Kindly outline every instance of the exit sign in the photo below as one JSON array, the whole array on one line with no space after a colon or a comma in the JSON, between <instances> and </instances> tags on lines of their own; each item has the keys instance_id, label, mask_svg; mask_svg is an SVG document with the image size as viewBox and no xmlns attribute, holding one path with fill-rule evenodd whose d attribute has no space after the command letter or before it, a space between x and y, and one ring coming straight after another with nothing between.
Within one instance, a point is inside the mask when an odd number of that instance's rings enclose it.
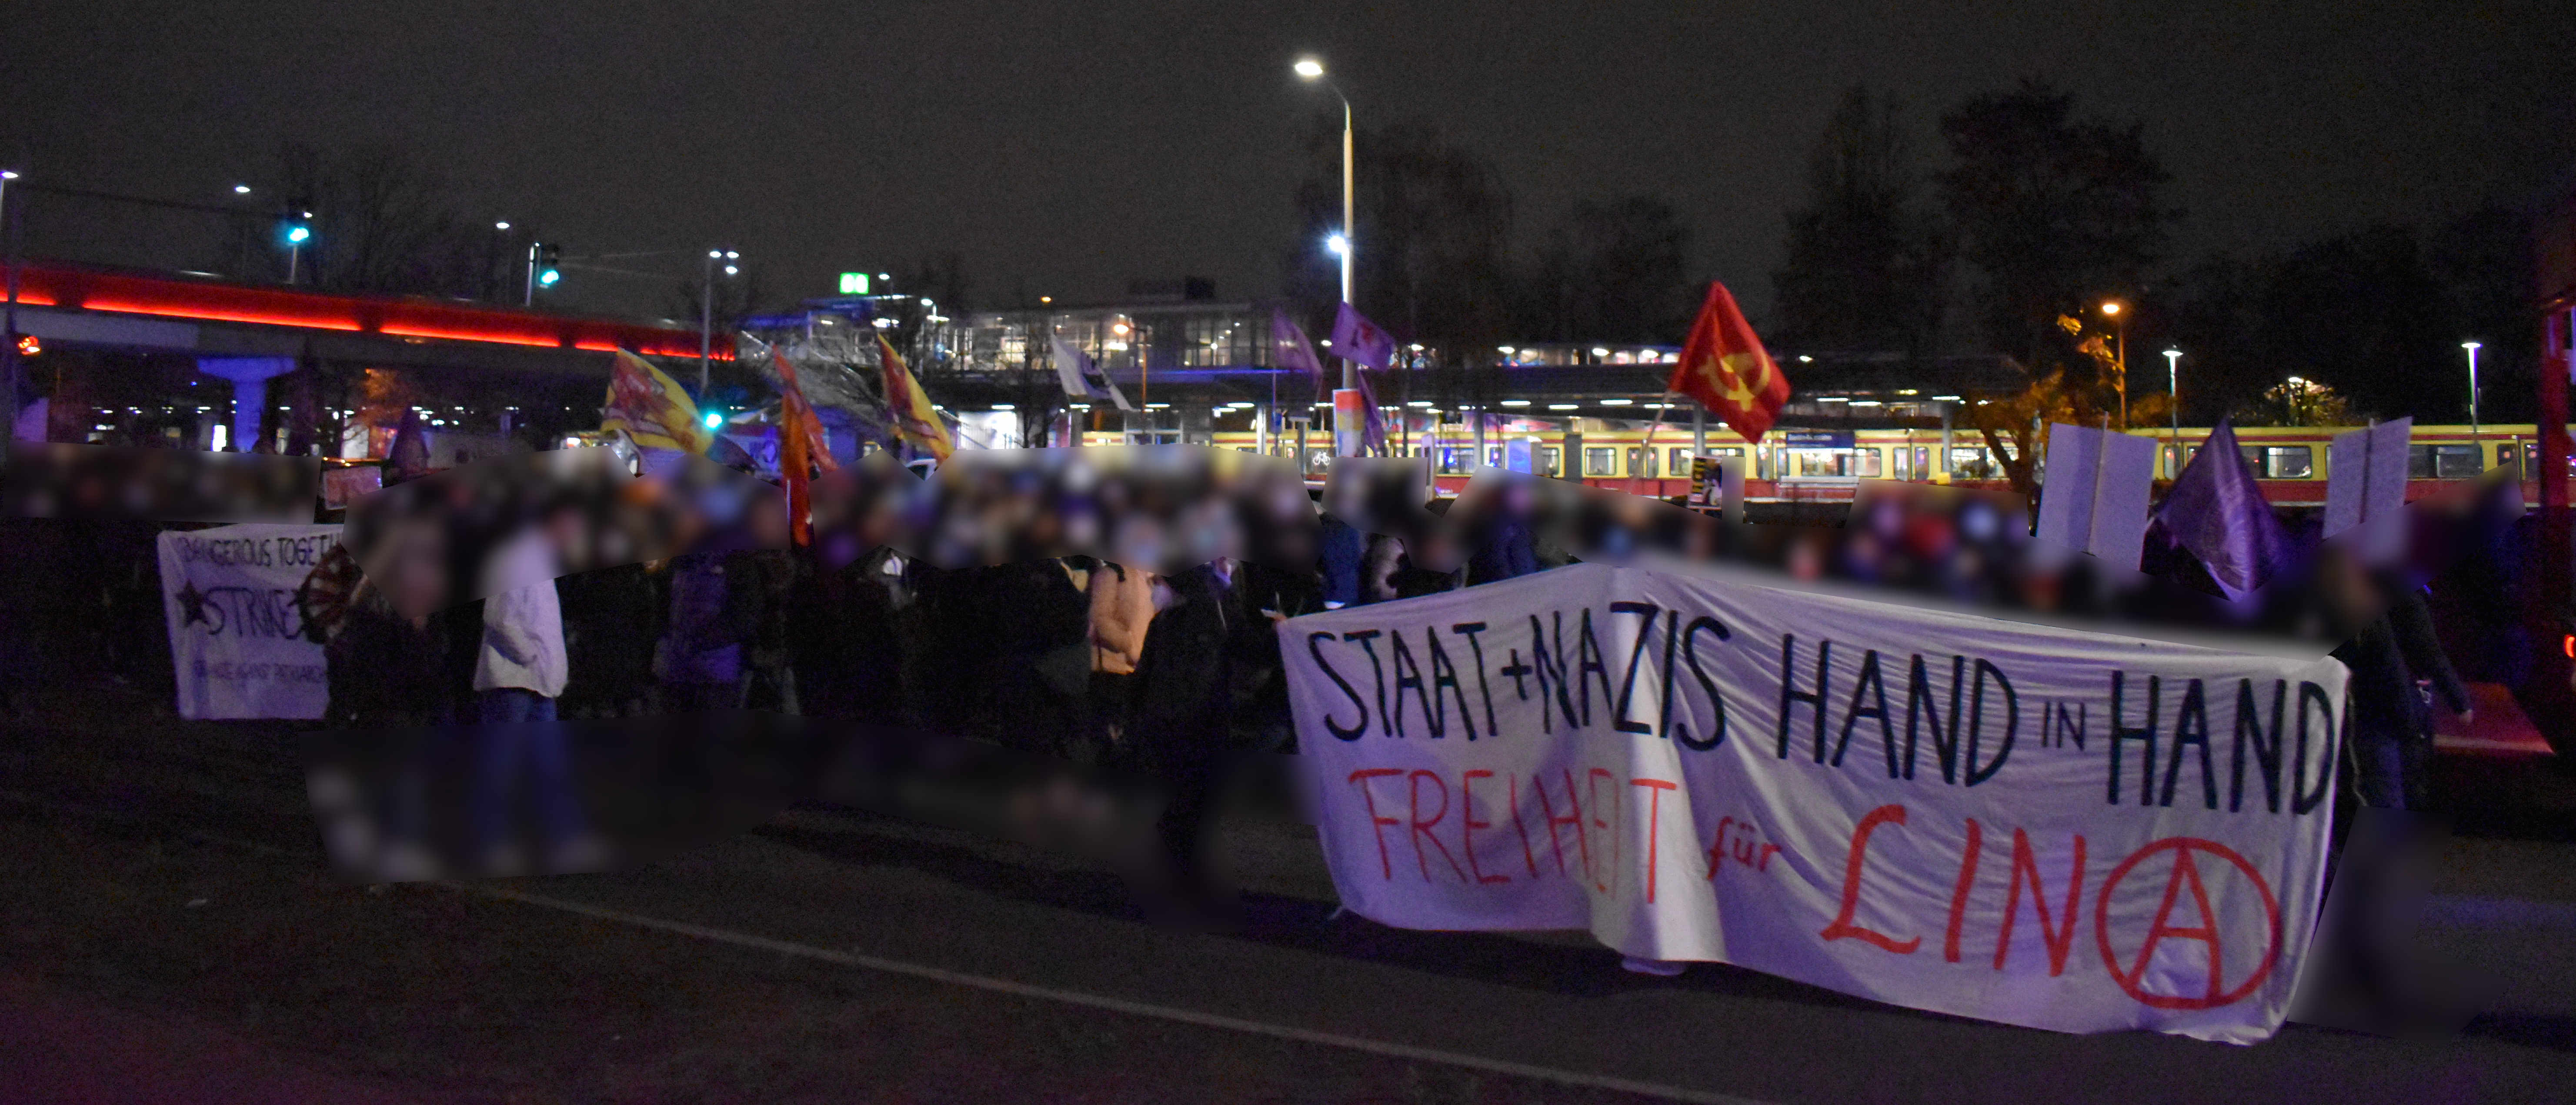
<instances>
[{"instance_id":1,"label":"exit sign","mask_svg":"<svg viewBox=\"0 0 2576 1105\"><path fill-rule=\"evenodd\" d=\"M870 274L861 272L844 272L839 275L839 294L848 295L870 295Z\"/></svg>"}]
</instances>

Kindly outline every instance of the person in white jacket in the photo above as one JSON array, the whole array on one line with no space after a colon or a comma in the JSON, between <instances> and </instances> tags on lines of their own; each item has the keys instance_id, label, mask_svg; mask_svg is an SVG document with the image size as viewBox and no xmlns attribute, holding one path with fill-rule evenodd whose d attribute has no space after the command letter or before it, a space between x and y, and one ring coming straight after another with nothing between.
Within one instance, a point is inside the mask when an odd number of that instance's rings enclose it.
<instances>
[{"instance_id":1,"label":"person in white jacket","mask_svg":"<svg viewBox=\"0 0 2576 1105\"><path fill-rule=\"evenodd\" d=\"M503 544L496 552L487 577L483 630L473 684L477 693L478 721L489 724L555 720L554 705L569 676L560 608L554 582L560 564L553 542L546 531L531 529Z\"/></svg>"},{"instance_id":2,"label":"person in white jacket","mask_svg":"<svg viewBox=\"0 0 2576 1105\"><path fill-rule=\"evenodd\" d=\"M559 549L580 536L579 512L563 507L551 513L544 529L531 528L497 549L487 575L482 638L473 682L482 729L475 816L487 874L510 875L524 868L512 825L523 767L532 774L541 829L549 847L549 870L562 871L596 866L599 848L586 831L564 733L556 723L556 701L568 679L568 657L555 581L564 559Z\"/></svg>"}]
</instances>

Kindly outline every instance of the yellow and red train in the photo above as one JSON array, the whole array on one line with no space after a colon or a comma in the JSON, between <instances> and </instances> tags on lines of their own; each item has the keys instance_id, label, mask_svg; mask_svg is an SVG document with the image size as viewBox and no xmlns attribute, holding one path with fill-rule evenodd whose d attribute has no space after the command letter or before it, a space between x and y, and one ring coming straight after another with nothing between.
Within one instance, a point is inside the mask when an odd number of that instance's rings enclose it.
<instances>
[{"instance_id":1,"label":"yellow and red train","mask_svg":"<svg viewBox=\"0 0 2576 1105\"><path fill-rule=\"evenodd\" d=\"M1946 446L1938 429L1776 430L1756 445L1721 427L1707 432L1707 455L1751 461L1745 494L1754 501L1848 499L1863 479L1999 488L2005 486L2001 465L1975 430L1953 430ZM1654 428L1650 444L1646 426L1595 419L1518 421L1486 430L1482 465L1563 476L1571 464L1585 484L1655 496L1684 495L1694 448L1690 429L1669 424ZM2475 478L2519 456L2528 485L2539 467L2535 424L2415 425L2410 436L2410 500L2460 480ZM2326 499L2330 442L2353 427L2238 427L2236 440L2269 500L2280 506L2321 506ZM1462 488L1479 462L1475 437L1466 427L1448 426L1391 441L1393 453L1428 457L1444 493ZM2174 431L2142 426L2129 432L2161 441L2156 476L2167 479L2199 449L2210 428L2186 426L2178 432L2181 456L2175 457ZM1303 446L1311 470L1320 473L1331 451L1330 434L1310 432ZM1260 451L1253 431L1219 429L1211 435L1215 446ZM1273 455L1296 457L1301 445L1293 433L1269 442ZM1087 432L1086 445L1118 445L1119 433Z\"/></svg>"}]
</instances>

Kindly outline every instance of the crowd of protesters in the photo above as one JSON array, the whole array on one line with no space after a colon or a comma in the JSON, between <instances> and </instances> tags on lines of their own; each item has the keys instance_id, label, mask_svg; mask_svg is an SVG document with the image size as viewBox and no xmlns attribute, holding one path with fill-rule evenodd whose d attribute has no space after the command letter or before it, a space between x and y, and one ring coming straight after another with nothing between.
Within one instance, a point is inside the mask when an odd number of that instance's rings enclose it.
<instances>
[{"instance_id":1,"label":"crowd of protesters","mask_svg":"<svg viewBox=\"0 0 2576 1105\"><path fill-rule=\"evenodd\" d=\"M1866 493L1839 525L1743 525L1665 503L1498 473L1454 500L1429 496L1422 472L1400 461L1355 464L1316 501L1303 487L1204 453L1192 464L1140 455L1123 474L1090 461L960 460L929 493L900 468L862 466L816 492L811 540L792 540L785 496L743 474L705 465L647 482L555 453L427 474L417 460L388 469L387 490L350 516L341 548L308 578L299 597L309 635L326 645L330 728L421 735L476 725L489 733L472 755L472 832L491 870L518 864L522 812L554 868L596 861L599 845L558 720L578 723L749 710L972 740L1037 757L1156 779L1168 796L1161 837L1182 885L1202 882L1195 843L1231 762L1295 745L1274 622L1319 610L1417 597L1546 571L1577 560L1726 560L1773 569L1786 579L2103 625L2171 625L2269 630L2333 642L2355 675L2354 775L2363 801L2385 807L2421 806L2433 704L2464 719L2470 706L2431 628L2421 577L2362 565L2306 536L2300 566L2252 601L2229 601L2193 579L2189 555L2151 532L2142 572L2037 544L2017 500L1894 485ZM2468 620L2478 641L2511 642L2514 590L2500 507L2454 527L2446 621ZM381 817L393 853L420 842L425 815L417 781L395 785ZM2517 662L2508 642L2478 666L2495 675Z\"/></svg>"}]
</instances>

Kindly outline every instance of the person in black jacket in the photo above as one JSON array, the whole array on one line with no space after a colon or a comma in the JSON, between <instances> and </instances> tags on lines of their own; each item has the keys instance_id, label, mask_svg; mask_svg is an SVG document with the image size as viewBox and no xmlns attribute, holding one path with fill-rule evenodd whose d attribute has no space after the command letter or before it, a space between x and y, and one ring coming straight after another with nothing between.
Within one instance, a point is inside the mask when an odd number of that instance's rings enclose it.
<instances>
[{"instance_id":1,"label":"person in black jacket","mask_svg":"<svg viewBox=\"0 0 2576 1105\"><path fill-rule=\"evenodd\" d=\"M2448 709L2465 723L2471 716L2465 689L2442 652L2420 595L2390 574L2369 572L2348 550L2330 548L2320 562L2322 590L2338 629L2350 635L2332 654L2351 670L2351 753L2359 797L2368 807L2394 809L2420 808L2425 802L2425 769L2431 750L2431 718L2417 679L2419 671L2430 677Z\"/></svg>"},{"instance_id":2,"label":"person in black jacket","mask_svg":"<svg viewBox=\"0 0 2576 1105\"><path fill-rule=\"evenodd\" d=\"M2397 572L2380 575L2381 592L2389 600L2386 614L2394 640L2412 678L2428 683L2433 699L2463 730L2474 720L2473 709L2464 684L2450 660L2436 632L2423 590ZM2417 718L2414 739L2404 748L2405 786L2409 809L2420 809L2430 804L2427 767L2434 749L2434 725L2425 696L2420 690L2409 699Z\"/></svg>"},{"instance_id":3,"label":"person in black jacket","mask_svg":"<svg viewBox=\"0 0 2576 1105\"><path fill-rule=\"evenodd\" d=\"M1264 638L1276 656L1274 620L1251 595L1253 579L1238 564L1222 558L1168 577L1172 600L1150 623L1137 676L1134 723L1141 752L1168 796L1158 826L1174 890L1187 897L1198 898L1211 890L1205 869L1204 834L1218 789L1227 782L1243 749L1234 728L1242 687L1262 662Z\"/></svg>"},{"instance_id":4,"label":"person in black jacket","mask_svg":"<svg viewBox=\"0 0 2576 1105\"><path fill-rule=\"evenodd\" d=\"M566 717L603 718L639 716L647 712L654 692L653 645L661 637L664 601L657 578L640 562L565 575L557 580L570 675L560 701Z\"/></svg>"}]
</instances>

